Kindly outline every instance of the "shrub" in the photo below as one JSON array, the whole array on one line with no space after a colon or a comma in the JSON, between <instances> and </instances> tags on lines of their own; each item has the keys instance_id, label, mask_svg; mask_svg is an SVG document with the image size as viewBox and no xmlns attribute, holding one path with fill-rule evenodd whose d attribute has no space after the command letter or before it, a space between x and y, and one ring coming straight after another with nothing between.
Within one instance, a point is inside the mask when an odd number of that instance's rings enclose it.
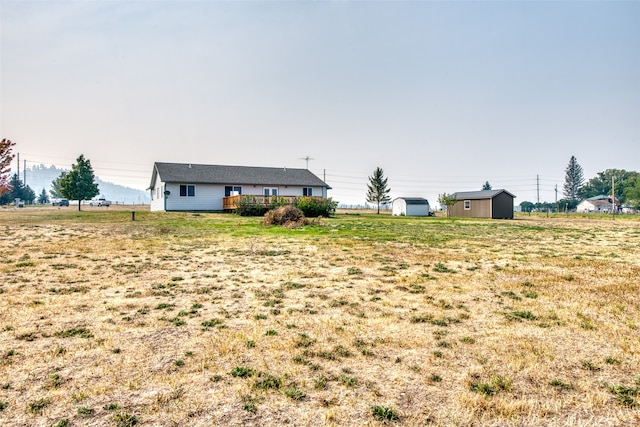
<instances>
[{"instance_id":1,"label":"shrub","mask_svg":"<svg viewBox=\"0 0 640 427\"><path fill-rule=\"evenodd\" d=\"M373 416L380 421L383 422L389 421L394 422L399 421L400 418L396 412L396 411L391 408L383 406L373 406L371 409Z\"/></svg>"},{"instance_id":2,"label":"shrub","mask_svg":"<svg viewBox=\"0 0 640 427\"><path fill-rule=\"evenodd\" d=\"M242 196L235 210L235 213L241 216L260 216L264 215L268 211L268 207L258 203L255 197L249 196Z\"/></svg>"},{"instance_id":3,"label":"shrub","mask_svg":"<svg viewBox=\"0 0 640 427\"><path fill-rule=\"evenodd\" d=\"M302 197L297 199L296 207L301 210L306 217L320 217L318 216L327 217L332 216L335 212L337 205L337 203L330 198L320 199L309 197Z\"/></svg>"},{"instance_id":4,"label":"shrub","mask_svg":"<svg viewBox=\"0 0 640 427\"><path fill-rule=\"evenodd\" d=\"M306 224L306 220L302 211L295 207L291 206L284 206L271 210L266 213L264 217L263 223L268 226L271 225L279 225L288 228L295 228L300 227Z\"/></svg>"}]
</instances>

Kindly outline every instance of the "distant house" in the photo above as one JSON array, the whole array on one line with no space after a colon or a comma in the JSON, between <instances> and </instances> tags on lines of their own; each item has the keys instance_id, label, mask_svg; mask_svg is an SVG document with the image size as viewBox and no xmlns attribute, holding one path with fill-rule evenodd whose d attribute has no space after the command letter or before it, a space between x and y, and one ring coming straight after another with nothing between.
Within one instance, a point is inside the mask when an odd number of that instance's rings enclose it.
<instances>
[{"instance_id":1,"label":"distant house","mask_svg":"<svg viewBox=\"0 0 640 427\"><path fill-rule=\"evenodd\" d=\"M576 210L577 212L584 213L594 212L597 213L606 213L611 212L612 207L613 203L612 197L607 195L599 195L587 199L582 201L577 205ZM615 203L618 212L620 209L620 203L616 198Z\"/></svg>"},{"instance_id":2,"label":"distant house","mask_svg":"<svg viewBox=\"0 0 640 427\"><path fill-rule=\"evenodd\" d=\"M292 200L301 196L327 198L327 190L332 188L307 169L212 165L155 162L153 168L149 190L151 196L150 211L221 211L234 209L242 196L249 196L257 203L267 204L275 197L281 200Z\"/></svg>"},{"instance_id":3,"label":"distant house","mask_svg":"<svg viewBox=\"0 0 640 427\"><path fill-rule=\"evenodd\" d=\"M430 211L430 206L428 200L420 197L398 197L392 201L392 215L397 216L403 215L404 216L428 216Z\"/></svg>"},{"instance_id":4,"label":"distant house","mask_svg":"<svg viewBox=\"0 0 640 427\"><path fill-rule=\"evenodd\" d=\"M451 217L457 217L480 218L507 219L513 219L514 215L514 195L503 189L498 189L494 190L487 190L453 193L457 200L456 204L451 207Z\"/></svg>"}]
</instances>

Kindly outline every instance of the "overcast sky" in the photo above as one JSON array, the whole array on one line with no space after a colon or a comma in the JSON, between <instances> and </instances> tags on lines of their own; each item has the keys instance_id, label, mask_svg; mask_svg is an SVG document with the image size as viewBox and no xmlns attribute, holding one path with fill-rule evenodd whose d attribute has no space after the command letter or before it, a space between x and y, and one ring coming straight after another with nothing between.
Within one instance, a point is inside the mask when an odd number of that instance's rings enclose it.
<instances>
[{"instance_id":1,"label":"overcast sky","mask_svg":"<svg viewBox=\"0 0 640 427\"><path fill-rule=\"evenodd\" d=\"M142 189L148 187L153 161L304 168L310 155L309 168L333 187L329 195L343 203L364 203L368 176L380 165L388 177L392 196L423 196L435 203L438 193L480 189L485 180L518 196L515 202L535 201L538 175L541 201L554 201L556 183L561 199L565 168L574 154L588 179L608 168L640 170L640 1L503 2L351 1L315 2L131 1L0 1L0 137L12 139L28 166L41 163L69 167L81 153L90 159L97 175L106 180Z\"/></svg>"}]
</instances>

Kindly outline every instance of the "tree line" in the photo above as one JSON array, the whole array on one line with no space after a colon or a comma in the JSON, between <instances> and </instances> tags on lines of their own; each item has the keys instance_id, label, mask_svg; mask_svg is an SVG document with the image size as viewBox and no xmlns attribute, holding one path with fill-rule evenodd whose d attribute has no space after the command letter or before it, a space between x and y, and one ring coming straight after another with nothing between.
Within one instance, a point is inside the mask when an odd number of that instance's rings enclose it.
<instances>
[{"instance_id":1,"label":"tree line","mask_svg":"<svg viewBox=\"0 0 640 427\"><path fill-rule=\"evenodd\" d=\"M636 210L640 209L640 173L633 171L627 171L623 169L608 169L597 173L595 177L585 181L584 173L575 156L571 156L565 171L565 181L563 187L563 199L559 200L557 204L547 202L535 204L526 200L520 204L523 211L530 211L534 209L543 210L555 210L566 211L575 209L580 201L599 196L607 196L613 203L613 198L622 205L631 207Z\"/></svg>"},{"instance_id":2,"label":"tree line","mask_svg":"<svg viewBox=\"0 0 640 427\"><path fill-rule=\"evenodd\" d=\"M51 195L55 198L62 198L78 201L78 210L81 210L81 201L89 200L100 193L90 161L81 154L68 172L63 172L52 182ZM35 192L21 181L17 173L10 175L10 164L14 157L12 150L16 143L4 138L0 143L0 205L8 204L18 199L27 203L33 203L36 198ZM38 198L38 203L42 204L49 203L49 198L44 187Z\"/></svg>"}]
</instances>

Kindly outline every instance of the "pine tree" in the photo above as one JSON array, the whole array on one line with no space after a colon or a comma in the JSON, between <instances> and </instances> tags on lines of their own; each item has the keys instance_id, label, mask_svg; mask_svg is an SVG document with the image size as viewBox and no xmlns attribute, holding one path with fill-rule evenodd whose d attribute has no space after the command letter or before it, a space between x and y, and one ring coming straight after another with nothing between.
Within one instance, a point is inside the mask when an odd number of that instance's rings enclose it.
<instances>
[{"instance_id":1,"label":"pine tree","mask_svg":"<svg viewBox=\"0 0 640 427\"><path fill-rule=\"evenodd\" d=\"M368 191L366 201L372 203L377 203L377 213L380 214L380 204L388 203L392 200L389 195L390 189L387 185L388 179L384 177L383 170L378 166L374 171L373 176L369 177Z\"/></svg>"},{"instance_id":2,"label":"pine tree","mask_svg":"<svg viewBox=\"0 0 640 427\"><path fill-rule=\"evenodd\" d=\"M1 196L0 197L0 204L8 204L12 202L16 199L19 199L24 202L29 203L33 203L36 197L34 192L28 185L24 185L17 174L18 173L14 173L11 178L7 185L10 190Z\"/></svg>"},{"instance_id":3,"label":"pine tree","mask_svg":"<svg viewBox=\"0 0 640 427\"><path fill-rule=\"evenodd\" d=\"M488 181L486 181L481 190L491 190L492 188L492 187Z\"/></svg>"},{"instance_id":4,"label":"pine tree","mask_svg":"<svg viewBox=\"0 0 640 427\"><path fill-rule=\"evenodd\" d=\"M38 197L38 203L41 204L48 204L49 202L49 198L47 193L45 189L43 187L42 191Z\"/></svg>"},{"instance_id":5,"label":"pine tree","mask_svg":"<svg viewBox=\"0 0 640 427\"><path fill-rule=\"evenodd\" d=\"M565 171L565 183L563 187L563 193L566 198L571 201L577 201L579 196L580 190L584 182L584 179L582 167L578 164L575 156L571 156L569 163Z\"/></svg>"},{"instance_id":6,"label":"pine tree","mask_svg":"<svg viewBox=\"0 0 640 427\"><path fill-rule=\"evenodd\" d=\"M63 196L70 200L78 200L78 210L81 211L81 201L90 199L96 196L99 192L98 186L95 182L95 176L89 160L80 155L76 161L77 163L72 165L71 171L62 174L60 180L60 191Z\"/></svg>"}]
</instances>

